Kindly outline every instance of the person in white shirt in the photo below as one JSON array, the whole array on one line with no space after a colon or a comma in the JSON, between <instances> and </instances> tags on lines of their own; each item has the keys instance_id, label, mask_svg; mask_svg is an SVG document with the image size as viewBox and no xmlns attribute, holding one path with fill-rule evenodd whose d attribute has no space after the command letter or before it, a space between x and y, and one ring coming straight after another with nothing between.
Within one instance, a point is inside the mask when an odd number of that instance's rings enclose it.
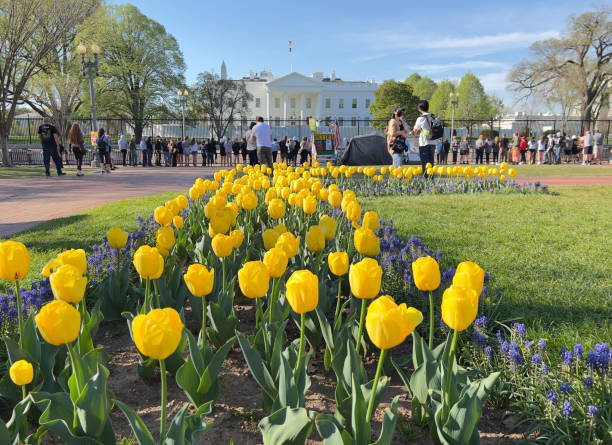
<instances>
[{"instance_id":1,"label":"person in white shirt","mask_svg":"<svg viewBox=\"0 0 612 445\"><path fill-rule=\"evenodd\" d=\"M231 138L228 137L225 142L224 144L224 148L225 156L224 158L227 163L227 165L231 165L232 164L231 160L232 148L232 142Z\"/></svg>"},{"instance_id":2,"label":"person in white shirt","mask_svg":"<svg viewBox=\"0 0 612 445\"><path fill-rule=\"evenodd\" d=\"M276 138L274 138L273 141L271 149L272 153L272 157L273 163L276 163L277 159L278 152L280 149L280 144L278 143Z\"/></svg>"},{"instance_id":3,"label":"person in white shirt","mask_svg":"<svg viewBox=\"0 0 612 445\"><path fill-rule=\"evenodd\" d=\"M257 148L257 155L258 161L261 165L266 164L269 168L273 168L273 165L271 149L272 142L271 141L271 130L268 124L264 123L264 118L260 116L257 119L257 123L252 131L252 136L255 140Z\"/></svg>"},{"instance_id":4,"label":"person in white shirt","mask_svg":"<svg viewBox=\"0 0 612 445\"><path fill-rule=\"evenodd\" d=\"M245 133L245 138L247 142L246 148L249 159L249 164L252 166L256 165L258 160L257 157L257 146L255 138L253 136L253 129L257 123L251 122L249 126L249 130Z\"/></svg>"},{"instance_id":5,"label":"person in white shirt","mask_svg":"<svg viewBox=\"0 0 612 445\"><path fill-rule=\"evenodd\" d=\"M193 166L196 167L197 165L197 157L199 149L199 147L194 137L193 139L192 137L189 147L191 154ZM189 162L187 157L187 166L189 166Z\"/></svg>"},{"instance_id":6,"label":"person in white shirt","mask_svg":"<svg viewBox=\"0 0 612 445\"><path fill-rule=\"evenodd\" d=\"M412 131L414 135L419 135L419 153L424 174L427 178L426 166L429 162L432 166L434 163L434 154L435 146L429 138L431 130L431 119L429 118L430 114L428 111L429 105L427 100L422 100L418 102L418 110L421 115L416 121Z\"/></svg>"},{"instance_id":7,"label":"person in white shirt","mask_svg":"<svg viewBox=\"0 0 612 445\"><path fill-rule=\"evenodd\" d=\"M584 147L583 152L583 161L582 165L586 165L590 164L592 159L593 153L593 149L594 139L589 130L587 130L584 135L583 140Z\"/></svg>"},{"instance_id":8,"label":"person in white shirt","mask_svg":"<svg viewBox=\"0 0 612 445\"><path fill-rule=\"evenodd\" d=\"M142 154L142 163L143 167L147 167L147 147L146 142L144 138L141 138L140 142L137 148Z\"/></svg>"},{"instance_id":9,"label":"person in white shirt","mask_svg":"<svg viewBox=\"0 0 612 445\"><path fill-rule=\"evenodd\" d=\"M128 143L124 135L121 135L120 140L119 138L118 146L121 152L122 156L123 166L126 166L126 162L128 146Z\"/></svg>"}]
</instances>

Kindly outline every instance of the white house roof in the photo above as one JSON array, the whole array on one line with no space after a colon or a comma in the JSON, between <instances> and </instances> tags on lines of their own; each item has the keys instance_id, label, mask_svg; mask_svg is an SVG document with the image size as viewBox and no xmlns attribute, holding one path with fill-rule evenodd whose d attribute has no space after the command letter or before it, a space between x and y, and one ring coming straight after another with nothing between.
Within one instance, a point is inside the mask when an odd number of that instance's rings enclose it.
<instances>
[{"instance_id":1,"label":"white house roof","mask_svg":"<svg viewBox=\"0 0 612 445\"><path fill-rule=\"evenodd\" d=\"M307 86L320 87L322 83L318 80L308 77L296 72L293 72L286 75L279 77L273 79L267 82L268 86L278 87L293 86Z\"/></svg>"}]
</instances>

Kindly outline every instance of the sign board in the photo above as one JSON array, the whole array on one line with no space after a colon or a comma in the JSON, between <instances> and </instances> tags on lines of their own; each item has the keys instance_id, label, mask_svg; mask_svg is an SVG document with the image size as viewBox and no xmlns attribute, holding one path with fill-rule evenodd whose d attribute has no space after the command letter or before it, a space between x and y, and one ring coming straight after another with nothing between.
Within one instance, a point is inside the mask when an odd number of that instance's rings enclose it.
<instances>
[{"instance_id":1,"label":"sign board","mask_svg":"<svg viewBox=\"0 0 612 445\"><path fill-rule=\"evenodd\" d=\"M316 150L317 156L334 156L334 151L333 146L334 134L330 134L316 133L314 136L314 145Z\"/></svg>"},{"instance_id":2,"label":"sign board","mask_svg":"<svg viewBox=\"0 0 612 445\"><path fill-rule=\"evenodd\" d=\"M98 133L95 131L91 131L90 135L91 139L91 145L95 147L97 145L97 141Z\"/></svg>"}]
</instances>

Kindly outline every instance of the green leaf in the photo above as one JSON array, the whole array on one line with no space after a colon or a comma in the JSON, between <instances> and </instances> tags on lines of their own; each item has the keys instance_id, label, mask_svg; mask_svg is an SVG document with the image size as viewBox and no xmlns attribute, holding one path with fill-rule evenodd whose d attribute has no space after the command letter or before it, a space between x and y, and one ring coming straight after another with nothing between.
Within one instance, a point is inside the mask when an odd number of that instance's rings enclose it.
<instances>
[{"instance_id":1,"label":"green leaf","mask_svg":"<svg viewBox=\"0 0 612 445\"><path fill-rule=\"evenodd\" d=\"M303 407L303 405L300 406L300 399L297 386L293 374L294 371L284 354L281 357L281 364L279 369L278 388L278 395L272 408L275 411L284 407L294 408Z\"/></svg>"},{"instance_id":2,"label":"green leaf","mask_svg":"<svg viewBox=\"0 0 612 445\"><path fill-rule=\"evenodd\" d=\"M330 415L326 414L314 413L311 412L311 416L314 414L314 420L316 429L323 440L323 445L351 445L352 441L352 437L350 435L342 426L337 419Z\"/></svg>"},{"instance_id":3,"label":"green leaf","mask_svg":"<svg viewBox=\"0 0 612 445\"><path fill-rule=\"evenodd\" d=\"M9 445L12 441L5 423L0 419L0 443Z\"/></svg>"},{"instance_id":4,"label":"green leaf","mask_svg":"<svg viewBox=\"0 0 612 445\"><path fill-rule=\"evenodd\" d=\"M389 386L391 379L386 376L382 376L379 380L374 400L374 413L381 400ZM366 405L369 404L369 400L372 394L372 389L374 381L373 379L364 385L361 385L361 389Z\"/></svg>"},{"instance_id":5,"label":"green leaf","mask_svg":"<svg viewBox=\"0 0 612 445\"><path fill-rule=\"evenodd\" d=\"M264 445L304 445L311 433L314 425L311 421L305 408L283 408L278 410L269 416L262 419L259 424L259 428L261 431Z\"/></svg>"},{"instance_id":6,"label":"green leaf","mask_svg":"<svg viewBox=\"0 0 612 445\"><path fill-rule=\"evenodd\" d=\"M378 439L371 445L390 445L393 438L398 416L398 410L399 396L396 396L392 401L391 405L389 409L385 410L383 419L381 432Z\"/></svg>"},{"instance_id":7,"label":"green leaf","mask_svg":"<svg viewBox=\"0 0 612 445\"><path fill-rule=\"evenodd\" d=\"M320 307L318 307L314 310L318 319L322 335L328 348L333 352L335 348L334 347L334 338L332 328L326 316L322 311Z\"/></svg>"},{"instance_id":8,"label":"green leaf","mask_svg":"<svg viewBox=\"0 0 612 445\"><path fill-rule=\"evenodd\" d=\"M209 402L200 406L192 416L184 417L189 408L189 404L185 404L181 410L176 415L172 421L169 429L163 441L163 445L176 445L183 444L194 445L194 435L204 431L208 428L209 424L205 423L203 419L206 415L210 414L212 402Z\"/></svg>"},{"instance_id":9,"label":"green leaf","mask_svg":"<svg viewBox=\"0 0 612 445\"><path fill-rule=\"evenodd\" d=\"M211 388L217 381L217 377L221 369L223 363L226 357L236 340L236 336L233 336L220 348L214 353L212 359L201 376L199 384L198 391L203 394L207 394Z\"/></svg>"},{"instance_id":10,"label":"green leaf","mask_svg":"<svg viewBox=\"0 0 612 445\"><path fill-rule=\"evenodd\" d=\"M178 386L184 390L190 400L194 405L198 406L205 401L203 395L198 392L198 387L200 383L200 377L191 360L186 362L179 368L175 377Z\"/></svg>"},{"instance_id":11,"label":"green leaf","mask_svg":"<svg viewBox=\"0 0 612 445\"><path fill-rule=\"evenodd\" d=\"M83 430L88 436L97 438L101 436L109 417L109 413L112 408L112 402L109 400L107 390L107 373L103 367L99 364L98 371L87 383L75 405L80 425Z\"/></svg>"},{"instance_id":12,"label":"green leaf","mask_svg":"<svg viewBox=\"0 0 612 445\"><path fill-rule=\"evenodd\" d=\"M409 380L407 376L399 364L391 357L390 359L392 364L392 365L398 374L404 385L406 389L410 392L410 387Z\"/></svg>"},{"instance_id":13,"label":"green leaf","mask_svg":"<svg viewBox=\"0 0 612 445\"><path fill-rule=\"evenodd\" d=\"M352 385L352 402L351 425L353 433L354 445L369 445L371 438L371 429L370 424L364 421L367 414L367 406L361 390L361 385L358 384L357 380L353 376Z\"/></svg>"},{"instance_id":14,"label":"green leaf","mask_svg":"<svg viewBox=\"0 0 612 445\"><path fill-rule=\"evenodd\" d=\"M114 401L124 414L129 422L133 432L140 445L156 445L152 435L140 417L128 406L119 400Z\"/></svg>"},{"instance_id":15,"label":"green leaf","mask_svg":"<svg viewBox=\"0 0 612 445\"><path fill-rule=\"evenodd\" d=\"M260 354L252 348L246 337L238 331L236 331L236 336L250 371L252 375L257 382L268 396L273 400L277 397L277 391L274 380L265 366Z\"/></svg>"}]
</instances>

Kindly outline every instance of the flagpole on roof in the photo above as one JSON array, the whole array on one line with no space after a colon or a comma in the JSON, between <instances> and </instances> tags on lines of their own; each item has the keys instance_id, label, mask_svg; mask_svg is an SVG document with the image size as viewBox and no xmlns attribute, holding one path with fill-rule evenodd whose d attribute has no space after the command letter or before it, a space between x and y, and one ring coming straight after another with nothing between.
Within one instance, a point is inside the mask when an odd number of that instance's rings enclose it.
<instances>
[{"instance_id":1,"label":"flagpole on roof","mask_svg":"<svg viewBox=\"0 0 612 445\"><path fill-rule=\"evenodd\" d=\"M293 57L292 46L292 42L293 41L289 40L289 45L290 63L290 73L294 72L293 71Z\"/></svg>"}]
</instances>

